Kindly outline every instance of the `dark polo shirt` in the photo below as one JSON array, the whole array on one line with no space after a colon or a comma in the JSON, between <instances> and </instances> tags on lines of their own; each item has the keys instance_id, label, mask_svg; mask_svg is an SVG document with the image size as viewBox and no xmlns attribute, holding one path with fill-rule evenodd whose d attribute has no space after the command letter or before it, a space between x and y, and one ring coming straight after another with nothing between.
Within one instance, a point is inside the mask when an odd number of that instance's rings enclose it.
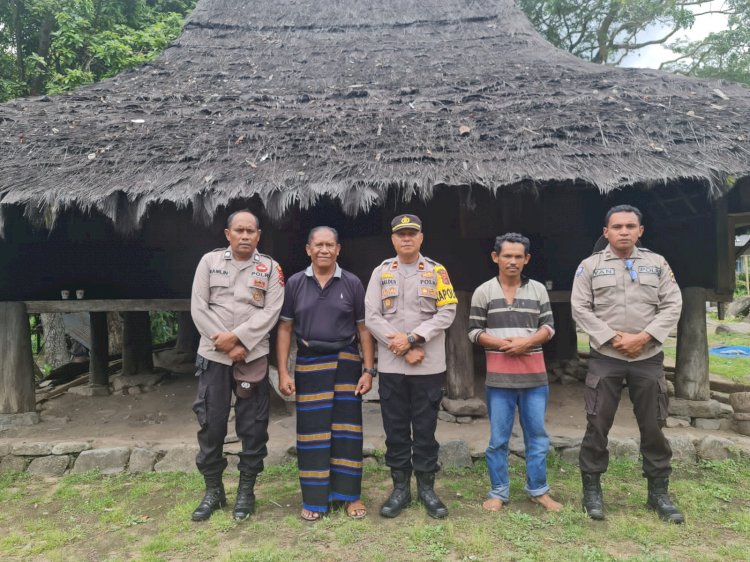
<instances>
[{"instance_id":1,"label":"dark polo shirt","mask_svg":"<svg viewBox=\"0 0 750 562\"><path fill-rule=\"evenodd\" d=\"M334 275L329 281L325 288L321 288L313 273L312 266L291 276L286 284L284 301L280 316L281 320L294 321L294 333L299 339L332 342L352 338L356 332L356 324L364 322L365 317L364 300L364 288L358 277L342 269L337 263Z\"/></svg>"}]
</instances>

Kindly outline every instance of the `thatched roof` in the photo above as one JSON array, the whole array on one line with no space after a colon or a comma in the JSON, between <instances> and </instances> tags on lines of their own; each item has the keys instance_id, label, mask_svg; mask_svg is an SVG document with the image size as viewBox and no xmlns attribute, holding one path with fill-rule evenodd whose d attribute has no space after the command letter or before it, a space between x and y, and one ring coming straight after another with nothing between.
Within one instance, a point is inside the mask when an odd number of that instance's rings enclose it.
<instances>
[{"instance_id":1,"label":"thatched roof","mask_svg":"<svg viewBox=\"0 0 750 562\"><path fill-rule=\"evenodd\" d=\"M100 209L124 231L136 227L152 205L167 201L192 209L196 220L209 221L217 209L235 199L260 196L270 217L281 217L290 205L311 206L323 195L338 200L346 214L362 213L382 202L390 189L399 197L429 199L436 186L481 186L490 190L570 184L594 186L603 192L630 186L655 186L684 179L703 182L714 195L750 172L750 92L735 84L695 80L654 71L612 68L586 63L548 45L510 0L201 0L180 37L155 63L65 95L13 101L0 106L0 206L21 205L32 220L47 224L62 208Z\"/></svg>"}]
</instances>

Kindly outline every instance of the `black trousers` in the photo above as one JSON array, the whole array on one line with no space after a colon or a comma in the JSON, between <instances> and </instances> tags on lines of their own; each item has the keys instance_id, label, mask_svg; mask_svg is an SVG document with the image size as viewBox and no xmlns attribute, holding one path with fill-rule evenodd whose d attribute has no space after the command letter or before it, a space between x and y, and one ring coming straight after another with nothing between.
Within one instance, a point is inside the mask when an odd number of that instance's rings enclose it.
<instances>
[{"instance_id":1,"label":"black trousers","mask_svg":"<svg viewBox=\"0 0 750 562\"><path fill-rule=\"evenodd\" d=\"M579 464L582 471L590 473L602 473L607 471L609 456L607 446L609 433L621 398L623 380L627 381L627 386L640 432L640 449L643 462L643 475L648 478L668 477L671 472L672 450L662 431L667 417L668 395L663 369L663 353L641 361L630 362L605 356L592 350L589 361L584 394L587 414L587 429L581 445Z\"/></svg>"},{"instance_id":2,"label":"black trousers","mask_svg":"<svg viewBox=\"0 0 750 562\"><path fill-rule=\"evenodd\" d=\"M438 410L442 399L445 376L445 372L437 374L427 375L409 375L386 373L380 373L379 389L383 422L386 438L386 447L385 462L390 468L400 470L414 470L418 472L434 473L438 471L438 457L439 445L435 437Z\"/></svg>"},{"instance_id":3,"label":"black trousers","mask_svg":"<svg viewBox=\"0 0 750 562\"><path fill-rule=\"evenodd\" d=\"M207 367L199 372L197 396L192 408L196 415L200 426L197 437L200 450L196 457L197 468L205 477L220 476L228 464L223 455L223 448L235 385L231 366L209 361ZM255 386L249 398L236 398L235 407L235 425L237 437L242 441L242 450L239 455L239 469L240 473L259 474L264 469L263 460L267 455L270 384L267 377Z\"/></svg>"}]
</instances>

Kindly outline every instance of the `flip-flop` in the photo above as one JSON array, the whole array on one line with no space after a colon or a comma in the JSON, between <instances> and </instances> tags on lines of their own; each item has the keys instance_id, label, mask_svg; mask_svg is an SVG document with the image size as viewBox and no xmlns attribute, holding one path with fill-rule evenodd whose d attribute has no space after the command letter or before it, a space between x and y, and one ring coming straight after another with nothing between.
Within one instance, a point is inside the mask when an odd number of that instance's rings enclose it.
<instances>
[{"instance_id":1,"label":"flip-flop","mask_svg":"<svg viewBox=\"0 0 750 562\"><path fill-rule=\"evenodd\" d=\"M367 513L366 507L361 500L357 500L352 502L348 502L345 504L346 512L348 517L354 519L361 519L365 517Z\"/></svg>"},{"instance_id":2,"label":"flip-flop","mask_svg":"<svg viewBox=\"0 0 750 562\"><path fill-rule=\"evenodd\" d=\"M303 508L300 515L303 520L308 521L317 521L322 517L320 512L311 511Z\"/></svg>"}]
</instances>

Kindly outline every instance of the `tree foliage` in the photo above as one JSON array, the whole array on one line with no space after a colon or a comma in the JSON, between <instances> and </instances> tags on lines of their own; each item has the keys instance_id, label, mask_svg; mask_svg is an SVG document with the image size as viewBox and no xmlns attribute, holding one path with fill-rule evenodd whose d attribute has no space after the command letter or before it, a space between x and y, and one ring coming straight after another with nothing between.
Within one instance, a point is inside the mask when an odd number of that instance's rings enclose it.
<instances>
[{"instance_id":1,"label":"tree foliage","mask_svg":"<svg viewBox=\"0 0 750 562\"><path fill-rule=\"evenodd\" d=\"M525 12L534 26L554 45L586 60L598 63L619 64L629 53L650 45L664 45L676 53L675 59L661 65L663 69L706 77L715 77L750 83L750 0L728 0L712 3L705 0L518 0L518 4ZM720 13L728 15L729 23L727 30L713 33L701 41L674 40L678 32L700 24L700 15Z\"/></svg>"},{"instance_id":2,"label":"tree foliage","mask_svg":"<svg viewBox=\"0 0 750 562\"><path fill-rule=\"evenodd\" d=\"M630 52L649 45L666 43L677 31L691 26L694 22L694 14L689 8L702 3L694 0L521 0L517 3L524 10L534 26L553 44L587 60L598 63L618 63ZM663 28L657 37L642 40L645 31L656 26Z\"/></svg>"},{"instance_id":3,"label":"tree foliage","mask_svg":"<svg viewBox=\"0 0 750 562\"><path fill-rule=\"evenodd\" d=\"M20 96L58 93L75 87L115 75L123 70L150 60L159 54L180 32L184 18L195 5L196 0L2 0L0 4L0 101Z\"/></svg>"},{"instance_id":4,"label":"tree foliage","mask_svg":"<svg viewBox=\"0 0 750 562\"><path fill-rule=\"evenodd\" d=\"M681 41L669 46L673 50L680 56L662 65L665 69L706 78L721 78L750 84L750 0L727 0L725 9L729 15L727 29L709 34L703 41Z\"/></svg>"}]
</instances>

